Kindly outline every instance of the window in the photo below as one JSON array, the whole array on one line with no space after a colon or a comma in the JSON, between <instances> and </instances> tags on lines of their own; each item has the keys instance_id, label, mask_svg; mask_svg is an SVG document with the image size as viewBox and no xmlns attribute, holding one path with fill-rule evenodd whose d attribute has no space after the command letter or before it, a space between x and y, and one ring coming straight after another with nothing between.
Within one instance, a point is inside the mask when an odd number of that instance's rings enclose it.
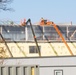
<instances>
[{"instance_id":1,"label":"window","mask_svg":"<svg viewBox=\"0 0 76 75\"><path fill-rule=\"evenodd\" d=\"M29 46L29 53L38 53L37 47L35 46ZM39 46L39 49L41 49L41 46Z\"/></svg>"},{"instance_id":2,"label":"window","mask_svg":"<svg viewBox=\"0 0 76 75\"><path fill-rule=\"evenodd\" d=\"M63 75L63 70L54 70L54 75Z\"/></svg>"},{"instance_id":3,"label":"window","mask_svg":"<svg viewBox=\"0 0 76 75\"><path fill-rule=\"evenodd\" d=\"M17 26L2 26L2 34L6 41L7 40L8 41L9 40L16 41L20 41L25 40L25 27Z\"/></svg>"}]
</instances>

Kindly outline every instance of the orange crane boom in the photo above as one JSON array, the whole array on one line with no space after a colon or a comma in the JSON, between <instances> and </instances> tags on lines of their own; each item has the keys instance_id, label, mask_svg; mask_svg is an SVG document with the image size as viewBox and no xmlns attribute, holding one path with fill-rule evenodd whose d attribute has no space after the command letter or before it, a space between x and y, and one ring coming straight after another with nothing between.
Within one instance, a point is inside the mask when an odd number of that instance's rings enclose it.
<instances>
[{"instance_id":1,"label":"orange crane boom","mask_svg":"<svg viewBox=\"0 0 76 75\"><path fill-rule=\"evenodd\" d=\"M66 46L71 55L73 55L73 54L70 48L67 43L62 34L58 28L56 24L55 24L51 21L46 20L42 18L40 24L41 25L52 25L55 29L58 34L59 35Z\"/></svg>"},{"instance_id":2,"label":"orange crane boom","mask_svg":"<svg viewBox=\"0 0 76 75\"><path fill-rule=\"evenodd\" d=\"M55 29L57 33L58 33L62 40L65 44L67 48L71 55L73 55L73 54L70 48L65 40L57 26L54 24L53 25L53 26Z\"/></svg>"}]
</instances>

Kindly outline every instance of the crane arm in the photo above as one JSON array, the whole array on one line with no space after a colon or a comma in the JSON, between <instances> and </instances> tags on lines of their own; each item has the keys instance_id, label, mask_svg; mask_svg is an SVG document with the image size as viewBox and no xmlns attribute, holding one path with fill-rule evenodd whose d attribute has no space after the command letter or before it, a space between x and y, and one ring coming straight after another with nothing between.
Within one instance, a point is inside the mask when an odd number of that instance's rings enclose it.
<instances>
[{"instance_id":1,"label":"crane arm","mask_svg":"<svg viewBox=\"0 0 76 75\"><path fill-rule=\"evenodd\" d=\"M56 24L55 25L52 21L48 21L44 19L42 19L40 23L40 25L52 25L55 29L58 34L59 35L66 46L71 55L73 55L73 54L70 48L64 38L62 34L58 28Z\"/></svg>"},{"instance_id":2,"label":"crane arm","mask_svg":"<svg viewBox=\"0 0 76 75\"><path fill-rule=\"evenodd\" d=\"M56 25L57 24L52 24L56 31L59 35L66 46L71 55L73 55L73 54L70 48L62 35L60 31Z\"/></svg>"},{"instance_id":3,"label":"crane arm","mask_svg":"<svg viewBox=\"0 0 76 75\"><path fill-rule=\"evenodd\" d=\"M11 57L13 57L13 56L5 40L1 33L0 34L0 35L5 44L6 47Z\"/></svg>"},{"instance_id":4,"label":"crane arm","mask_svg":"<svg viewBox=\"0 0 76 75\"><path fill-rule=\"evenodd\" d=\"M33 34L34 40L36 44L37 50L39 54L40 57L41 55L40 49L38 45L38 44L34 31L32 26L31 19L27 19L29 20L26 22L26 26L29 22L30 24L30 26Z\"/></svg>"}]
</instances>

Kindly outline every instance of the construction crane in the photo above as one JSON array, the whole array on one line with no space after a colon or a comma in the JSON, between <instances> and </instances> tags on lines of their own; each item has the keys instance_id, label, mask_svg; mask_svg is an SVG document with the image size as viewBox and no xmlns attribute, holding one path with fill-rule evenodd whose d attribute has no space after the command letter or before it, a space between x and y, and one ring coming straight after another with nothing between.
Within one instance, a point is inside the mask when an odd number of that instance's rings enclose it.
<instances>
[{"instance_id":1,"label":"construction crane","mask_svg":"<svg viewBox=\"0 0 76 75\"><path fill-rule=\"evenodd\" d=\"M29 24L30 24L30 25L32 32L34 40L36 44L37 50L39 54L40 58L41 56L41 54L40 49L38 45L37 39L36 38L35 33L32 26L31 19L28 19L27 22L25 18L23 22L21 22L21 26L25 26Z\"/></svg>"},{"instance_id":2,"label":"construction crane","mask_svg":"<svg viewBox=\"0 0 76 75\"><path fill-rule=\"evenodd\" d=\"M73 55L73 54L70 48L64 38L62 34L55 23L51 21L49 21L46 19L41 18L40 23L39 21L39 25L44 26L45 25L49 25L53 26L58 34L61 38L63 42L66 46L70 54Z\"/></svg>"},{"instance_id":3,"label":"construction crane","mask_svg":"<svg viewBox=\"0 0 76 75\"><path fill-rule=\"evenodd\" d=\"M49 25L53 26L58 34L62 40L63 42L66 46L70 54L73 55L73 53L67 43L62 34L55 23L46 19L41 18L40 22L37 24L41 26ZM37 41L34 31L32 26L31 21L29 18L27 22L26 23L24 19L24 23L23 21L22 25L23 26L27 25L27 23L30 23L31 28L33 35L37 48L38 51L40 56L41 56L41 55Z\"/></svg>"}]
</instances>

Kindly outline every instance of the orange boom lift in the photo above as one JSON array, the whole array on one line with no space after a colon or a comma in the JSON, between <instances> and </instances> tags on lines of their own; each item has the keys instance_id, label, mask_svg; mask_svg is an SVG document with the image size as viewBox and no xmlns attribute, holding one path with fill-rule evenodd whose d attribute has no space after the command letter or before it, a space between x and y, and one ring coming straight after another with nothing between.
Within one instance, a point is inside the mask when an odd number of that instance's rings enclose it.
<instances>
[{"instance_id":1,"label":"orange boom lift","mask_svg":"<svg viewBox=\"0 0 76 75\"><path fill-rule=\"evenodd\" d=\"M41 20L39 24L40 25L42 26L47 25L52 25L55 29L58 34L59 35L66 46L71 55L73 55L73 54L70 48L67 43L62 34L55 23L51 21L46 20L42 18L41 19Z\"/></svg>"}]
</instances>

